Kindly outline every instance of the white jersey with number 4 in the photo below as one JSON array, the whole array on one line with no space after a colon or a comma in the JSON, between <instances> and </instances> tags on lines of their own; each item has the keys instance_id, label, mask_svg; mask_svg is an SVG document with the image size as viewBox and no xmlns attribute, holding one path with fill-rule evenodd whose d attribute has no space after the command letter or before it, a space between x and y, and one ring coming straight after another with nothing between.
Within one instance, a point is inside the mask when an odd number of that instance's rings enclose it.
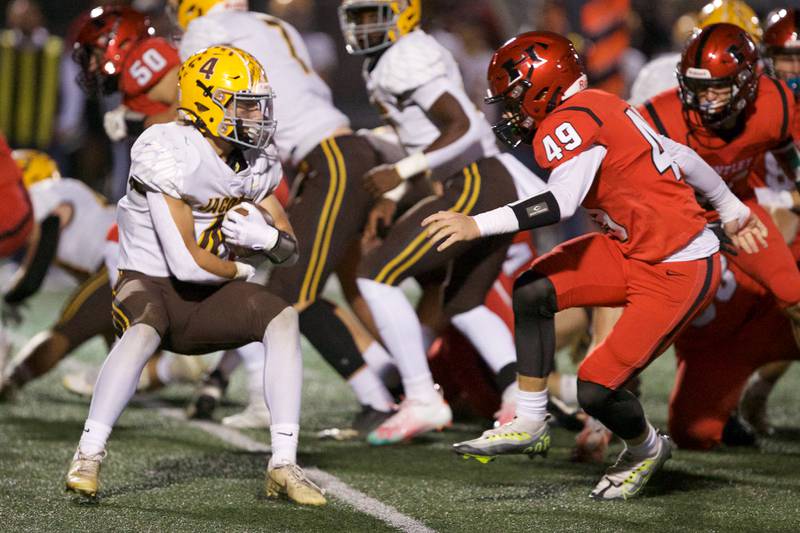
<instances>
[{"instance_id":1,"label":"white jersey with number 4","mask_svg":"<svg viewBox=\"0 0 800 533\"><path fill-rule=\"evenodd\" d=\"M282 177L282 170L274 147L270 146L267 151L249 150L239 152L240 158L230 157L233 167L220 158L210 144L194 127L171 122L150 126L136 141L131 150L131 168L126 196L119 203L117 215L120 245L119 268L132 270L156 277L168 277L170 273L160 242L153 226L145 194L149 192L157 192L183 201L191 207L194 220L195 236L199 245L210 252L223 258L229 255L221 233L221 225L227 211L244 201L259 203L277 187Z\"/></svg>"},{"instance_id":2,"label":"white jersey with number 4","mask_svg":"<svg viewBox=\"0 0 800 533\"><path fill-rule=\"evenodd\" d=\"M179 51L182 61L200 49L219 44L238 47L254 56L264 68L269 82L275 93L274 110L277 126L275 140L282 161L296 165L323 140L340 128L349 127L349 119L333 105L331 91L325 83L312 69L308 51L300 35L294 27L279 19L264 14L244 11L222 10L197 18L190 23L182 38Z\"/></svg>"},{"instance_id":3,"label":"white jersey with number 4","mask_svg":"<svg viewBox=\"0 0 800 533\"><path fill-rule=\"evenodd\" d=\"M94 273L102 266L105 237L109 228L114 221L115 206L107 204L105 200L81 181L69 178L43 180L33 184L28 190L34 212L35 221L40 222L49 216L59 205L66 204L72 208L71 218L60 233L56 257L56 261L69 269L85 273Z\"/></svg>"},{"instance_id":4,"label":"white jersey with number 4","mask_svg":"<svg viewBox=\"0 0 800 533\"><path fill-rule=\"evenodd\" d=\"M428 117L427 112L441 95L447 92L459 102L473 124L478 124L481 153L463 161L464 165L480 157L490 157L499 153L493 132L484 116L469 99L464 89L462 78L457 64L450 52L431 36L421 30L415 30L401 38L384 52L373 65L373 58L366 59L363 72L371 100L389 124L394 127L401 142L409 154L424 150L440 136L440 131Z\"/></svg>"}]
</instances>

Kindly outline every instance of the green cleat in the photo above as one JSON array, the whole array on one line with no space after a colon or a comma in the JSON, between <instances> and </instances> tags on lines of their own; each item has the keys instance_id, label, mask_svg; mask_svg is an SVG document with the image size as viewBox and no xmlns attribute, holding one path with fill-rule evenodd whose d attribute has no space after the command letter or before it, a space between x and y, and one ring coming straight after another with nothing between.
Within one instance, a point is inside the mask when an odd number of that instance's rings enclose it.
<instances>
[{"instance_id":1,"label":"green cleat","mask_svg":"<svg viewBox=\"0 0 800 533\"><path fill-rule=\"evenodd\" d=\"M533 421L515 418L510 422L494 429L487 430L478 438L454 444L453 451L466 459L474 459L483 464L490 462L498 455L513 454L526 454L531 458L539 455L546 457L551 444L550 434L548 421L549 417L542 421Z\"/></svg>"}]
</instances>

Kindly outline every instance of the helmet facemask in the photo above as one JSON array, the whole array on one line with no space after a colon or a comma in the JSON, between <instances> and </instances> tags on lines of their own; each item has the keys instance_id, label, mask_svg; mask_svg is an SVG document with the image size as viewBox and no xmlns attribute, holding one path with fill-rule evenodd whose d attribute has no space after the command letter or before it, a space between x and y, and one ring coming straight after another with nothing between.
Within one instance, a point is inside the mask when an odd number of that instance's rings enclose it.
<instances>
[{"instance_id":1,"label":"helmet facemask","mask_svg":"<svg viewBox=\"0 0 800 533\"><path fill-rule=\"evenodd\" d=\"M76 79L80 88L90 97L98 97L112 94L118 90L119 75L112 62L106 61L101 48L89 45L78 45L73 49L72 59L81 67Z\"/></svg>"},{"instance_id":2,"label":"helmet facemask","mask_svg":"<svg viewBox=\"0 0 800 533\"><path fill-rule=\"evenodd\" d=\"M783 48L768 51L767 58L767 65L776 77L786 82L796 96L800 96L800 47L795 48Z\"/></svg>"},{"instance_id":3,"label":"helmet facemask","mask_svg":"<svg viewBox=\"0 0 800 533\"><path fill-rule=\"evenodd\" d=\"M700 117L701 125L711 129L716 129L734 121L754 97L757 86L757 79L752 69L748 67L741 70L736 75L724 78L712 78L706 69L689 68L685 74L678 71L678 76L681 98L685 107L695 112Z\"/></svg>"},{"instance_id":4,"label":"helmet facemask","mask_svg":"<svg viewBox=\"0 0 800 533\"><path fill-rule=\"evenodd\" d=\"M503 111L501 120L493 124L492 128L496 136L504 143L513 148L523 143L531 144L535 135L536 123L535 119L524 112L522 104L526 93L532 85L526 79L519 82L509 87L503 94L495 95L490 94L484 100L486 104L503 104Z\"/></svg>"},{"instance_id":5,"label":"helmet facemask","mask_svg":"<svg viewBox=\"0 0 800 533\"><path fill-rule=\"evenodd\" d=\"M363 1L351 2L339 7L340 26L345 40L348 53L355 55L373 54L390 46L400 34L397 23L399 15L393 11L389 2L377 0L365 0Z\"/></svg>"},{"instance_id":6,"label":"helmet facemask","mask_svg":"<svg viewBox=\"0 0 800 533\"><path fill-rule=\"evenodd\" d=\"M240 147L262 150L268 146L274 135L277 123L273 117L273 104L274 94L267 84L258 84L253 91L242 91L234 92L221 88L215 89L212 100L223 109L223 118L217 129L218 136Z\"/></svg>"}]
</instances>

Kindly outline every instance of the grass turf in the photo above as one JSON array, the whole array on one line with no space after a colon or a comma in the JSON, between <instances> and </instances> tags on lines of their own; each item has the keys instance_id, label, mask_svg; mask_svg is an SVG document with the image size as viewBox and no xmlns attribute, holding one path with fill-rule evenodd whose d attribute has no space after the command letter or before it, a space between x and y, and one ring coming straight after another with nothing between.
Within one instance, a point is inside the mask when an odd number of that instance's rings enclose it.
<instances>
[{"instance_id":1,"label":"grass turf","mask_svg":"<svg viewBox=\"0 0 800 533\"><path fill-rule=\"evenodd\" d=\"M596 503L587 496L603 467L572 464L568 458L574 435L556 428L549 458L503 457L488 465L464 461L449 452L450 443L479 434L481 423L458 423L451 431L427 436L410 445L376 449L357 442L321 442L312 437L317 430L346 422L358 408L349 390L311 349L304 345L306 368L300 463L324 469L355 488L440 531L660 531L800 531L800 368L794 367L777 387L770 404L770 414L781 430L757 450L725 449L710 453L677 451L665 470L651 481L643 498L623 503ZM310 509L267 500L261 495L266 457L242 451L182 422L164 418L136 401L126 410L112 436L104 468L99 502L90 504L63 493L63 476L80 434L88 403L65 392L58 383L62 372L58 369L24 389L14 403L0 405L0 527L4 531L371 531L391 530L386 524L333 498L325 509ZM667 396L674 377L674 359L668 352L643 374L645 409L657 425L665 426ZM26 314L28 321L15 333L27 336L47 326L54 317L65 294L49 293L36 296ZM84 346L74 357L83 362L99 363L105 354L102 343L95 341ZM161 391L158 400L181 406L192 390L185 385ZM243 375L238 374L231 387L231 400L242 403L245 398ZM236 412L241 407L230 403L220 410L219 417ZM265 431L248 431L244 433L263 442L268 438Z\"/></svg>"}]
</instances>

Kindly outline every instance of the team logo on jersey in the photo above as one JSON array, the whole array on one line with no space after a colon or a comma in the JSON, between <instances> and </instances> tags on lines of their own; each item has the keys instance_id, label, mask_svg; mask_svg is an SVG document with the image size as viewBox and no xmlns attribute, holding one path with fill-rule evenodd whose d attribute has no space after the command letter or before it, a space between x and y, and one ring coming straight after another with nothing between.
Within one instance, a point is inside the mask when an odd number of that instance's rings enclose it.
<instances>
[{"instance_id":1,"label":"team logo on jersey","mask_svg":"<svg viewBox=\"0 0 800 533\"><path fill-rule=\"evenodd\" d=\"M205 205L198 209L198 212L220 214L225 213L243 200L239 197L214 197L209 199L209 200Z\"/></svg>"}]
</instances>

